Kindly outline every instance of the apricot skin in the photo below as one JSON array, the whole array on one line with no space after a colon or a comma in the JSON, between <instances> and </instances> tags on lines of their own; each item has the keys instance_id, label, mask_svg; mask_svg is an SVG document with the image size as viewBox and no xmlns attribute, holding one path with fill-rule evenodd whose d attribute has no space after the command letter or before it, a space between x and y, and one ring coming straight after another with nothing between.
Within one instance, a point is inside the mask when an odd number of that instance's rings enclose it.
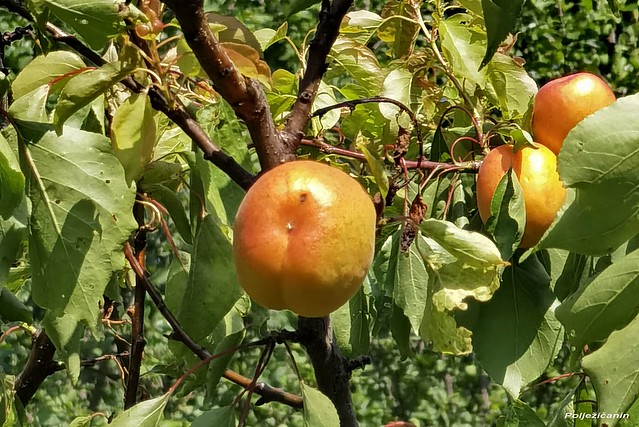
<instances>
[{"instance_id":1,"label":"apricot skin","mask_svg":"<svg viewBox=\"0 0 639 427\"><path fill-rule=\"evenodd\" d=\"M233 251L238 280L250 297L259 304L272 309L288 309L305 317L320 317L328 315L348 301L360 288L372 261L375 241L376 213L370 197L356 181L340 170L314 161L294 161L279 166L263 174L248 191L239 208L235 221Z\"/></svg>"},{"instance_id":2,"label":"apricot skin","mask_svg":"<svg viewBox=\"0 0 639 427\"><path fill-rule=\"evenodd\" d=\"M557 155L569 131L585 118L600 109L613 103L616 99L614 94L607 84L598 76L588 73L577 73L553 80L541 87L535 97L532 121L532 129L535 141L548 147Z\"/></svg>"},{"instance_id":3,"label":"apricot skin","mask_svg":"<svg viewBox=\"0 0 639 427\"><path fill-rule=\"evenodd\" d=\"M490 218L490 206L493 195L501 179L508 171L512 167L519 181L525 203L526 221L525 230L520 245L523 249L534 246L549 227L565 200L566 191L561 182L556 170L557 162L556 157L546 146L535 144L536 148L526 147L514 154L512 145L504 145L494 148L484 159L477 176L477 202L480 215L484 223Z\"/></svg>"}]
</instances>

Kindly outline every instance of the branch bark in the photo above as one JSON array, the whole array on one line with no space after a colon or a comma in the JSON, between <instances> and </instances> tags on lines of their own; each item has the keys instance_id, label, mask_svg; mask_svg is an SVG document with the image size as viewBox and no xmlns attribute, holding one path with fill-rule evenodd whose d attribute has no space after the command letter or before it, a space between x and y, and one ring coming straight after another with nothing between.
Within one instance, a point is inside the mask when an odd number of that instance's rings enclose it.
<instances>
[{"instance_id":1,"label":"branch bark","mask_svg":"<svg viewBox=\"0 0 639 427\"><path fill-rule=\"evenodd\" d=\"M295 151L303 135L302 131L310 117L310 112L322 77L326 70L326 59L338 34L341 21L352 4L352 0L334 0L331 6L330 0L323 0L318 28L309 50L308 65L300 86L297 100L284 131L279 133L275 130L270 112L259 83L241 75L210 31L200 0L179 1L175 0L164 0L179 21L186 40L208 76L212 79L214 86L233 107L240 118L246 122L264 171L295 158ZM305 345L314 367L320 390L332 400L338 411L342 427L358 426L350 394L349 374L345 374L348 361L341 355L335 343L329 318L312 319L299 318L298 331L306 337Z\"/></svg>"},{"instance_id":2,"label":"branch bark","mask_svg":"<svg viewBox=\"0 0 639 427\"><path fill-rule=\"evenodd\" d=\"M287 121L285 132L295 137L298 142L302 137L302 132L309 119L313 102L317 94L320 82L327 68L326 60L339 33L340 24L348 10L353 5L353 0L333 0L332 4L327 0L323 0L317 30L309 48L309 55L306 70L300 85L297 100Z\"/></svg>"},{"instance_id":3,"label":"branch bark","mask_svg":"<svg viewBox=\"0 0 639 427\"><path fill-rule=\"evenodd\" d=\"M124 404L124 408L127 409L135 405L137 401L137 394L139 383L141 366L146 342L144 336L144 308L146 292L141 279L136 276L136 284L134 298L133 310L131 314L132 325L131 334L131 347L125 393ZM145 214L144 207L140 202L140 196L138 195L133 209L133 213L138 225L138 229L134 241L134 255L138 263L144 268L145 264L145 255L147 230L144 228L145 220Z\"/></svg>"},{"instance_id":4,"label":"branch bark","mask_svg":"<svg viewBox=\"0 0 639 427\"><path fill-rule=\"evenodd\" d=\"M317 382L319 388L334 404L340 419L340 427L350 427L359 426L352 400L350 388L350 382L351 372L348 368L350 364L348 359L342 355L334 339L331 321L329 317L317 318L308 318L300 316L298 320L298 330L300 334L300 342L306 350L313 365Z\"/></svg>"},{"instance_id":5,"label":"branch bark","mask_svg":"<svg viewBox=\"0 0 639 427\"><path fill-rule=\"evenodd\" d=\"M172 11L180 24L181 29L187 42L197 58L202 68L212 81L214 87L233 108L237 116L245 122L255 146L260 162L264 169L269 169L281 163L294 159L295 146L283 139L275 126L265 95L259 83L255 80L243 76L236 68L224 49L211 32L202 0L163 0Z\"/></svg>"},{"instance_id":6,"label":"branch bark","mask_svg":"<svg viewBox=\"0 0 639 427\"><path fill-rule=\"evenodd\" d=\"M59 364L53 360L56 348L43 329L38 334L33 343L32 348L26 363L22 371L18 377L14 385L14 389L23 406L26 406L46 378L57 370Z\"/></svg>"}]
</instances>

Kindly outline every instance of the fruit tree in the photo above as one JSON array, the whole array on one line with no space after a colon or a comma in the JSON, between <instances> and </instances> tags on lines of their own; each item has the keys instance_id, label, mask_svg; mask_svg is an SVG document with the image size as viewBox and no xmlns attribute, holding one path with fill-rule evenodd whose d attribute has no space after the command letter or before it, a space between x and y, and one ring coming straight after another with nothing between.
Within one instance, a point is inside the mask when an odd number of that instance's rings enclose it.
<instances>
[{"instance_id":1,"label":"fruit tree","mask_svg":"<svg viewBox=\"0 0 639 427\"><path fill-rule=\"evenodd\" d=\"M3 425L174 425L400 426L433 425L569 426L587 418L607 427L639 422L639 351L634 343L639 332L639 95L630 93L636 49L611 47L614 64L604 69L571 69L540 87L516 52L530 52L536 40L518 41L519 18L543 2L480 0L295 0L279 2L179 0L0 0L1 23L0 58L0 300L1 420ZM632 0L571 2L570 8L598 12L614 23L607 39L632 37L638 17ZM476 379L477 391L458 390L463 376ZM425 388L436 374L444 389ZM416 379L421 383L408 390L402 382Z\"/></svg>"}]
</instances>

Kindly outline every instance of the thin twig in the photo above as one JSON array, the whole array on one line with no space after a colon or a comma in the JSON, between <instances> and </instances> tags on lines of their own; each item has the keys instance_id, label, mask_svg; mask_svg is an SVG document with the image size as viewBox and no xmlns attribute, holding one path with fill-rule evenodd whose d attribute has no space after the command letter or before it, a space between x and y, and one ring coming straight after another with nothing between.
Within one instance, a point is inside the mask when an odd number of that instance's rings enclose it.
<instances>
[{"instance_id":1,"label":"thin twig","mask_svg":"<svg viewBox=\"0 0 639 427\"><path fill-rule=\"evenodd\" d=\"M195 342L183 328L164 302L161 294L148 278L147 274L137 261L129 244L125 244L125 256L137 276L141 278L142 284L158 309L173 329L173 338L181 342L195 354L200 360L206 360L212 356L206 349ZM298 396L260 382L254 385L254 392L261 396L259 404L270 402L279 402L295 408L299 408L303 407L303 403L302 398ZM231 370L227 369L222 376L228 380L244 388L251 387L252 380L241 375ZM265 344L266 340L253 343L251 345Z\"/></svg>"},{"instance_id":2,"label":"thin twig","mask_svg":"<svg viewBox=\"0 0 639 427\"><path fill-rule=\"evenodd\" d=\"M419 143L423 146L423 140L422 138L420 124L416 116L406 105L401 102L387 97L377 96L375 97L371 97L345 101L322 108L314 111L311 117L320 117L335 109L346 107L353 109L358 105L370 103L389 103L394 105L407 114L411 120L414 128L416 137Z\"/></svg>"}]
</instances>

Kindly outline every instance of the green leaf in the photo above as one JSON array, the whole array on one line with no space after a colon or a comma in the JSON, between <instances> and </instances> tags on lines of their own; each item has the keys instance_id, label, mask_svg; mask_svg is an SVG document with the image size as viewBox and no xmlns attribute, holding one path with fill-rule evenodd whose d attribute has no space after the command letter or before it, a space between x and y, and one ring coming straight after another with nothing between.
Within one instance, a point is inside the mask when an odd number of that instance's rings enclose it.
<instances>
[{"instance_id":1,"label":"green leaf","mask_svg":"<svg viewBox=\"0 0 639 427\"><path fill-rule=\"evenodd\" d=\"M333 404L328 397L319 391L301 382L302 395L304 403L304 427L334 427L340 425L338 414Z\"/></svg>"},{"instance_id":2,"label":"green leaf","mask_svg":"<svg viewBox=\"0 0 639 427\"><path fill-rule=\"evenodd\" d=\"M6 375L2 369L0 369L0 384L2 388L0 392L0 425L8 427L20 426L22 425L18 410L14 387L15 383L15 377L12 375Z\"/></svg>"},{"instance_id":3,"label":"green leaf","mask_svg":"<svg viewBox=\"0 0 639 427\"><path fill-rule=\"evenodd\" d=\"M639 312L639 301L636 297L639 293L639 250L637 250L607 268L589 284L581 287L578 291L568 297L556 310L557 317L565 327L570 343L577 348L607 338L610 333L627 325Z\"/></svg>"},{"instance_id":4,"label":"green leaf","mask_svg":"<svg viewBox=\"0 0 639 427\"><path fill-rule=\"evenodd\" d=\"M339 37L333 45L329 56L331 60L330 67L325 76L326 79L336 78L347 75L353 79L356 83L364 88L370 96L375 96L380 93L383 82L383 73L375 55L367 46L354 40L343 37Z\"/></svg>"},{"instance_id":5,"label":"green leaf","mask_svg":"<svg viewBox=\"0 0 639 427\"><path fill-rule=\"evenodd\" d=\"M142 176L145 168L151 161L156 140L157 125L154 119L154 111L151 106L150 100L146 93L133 94L119 106L114 115L111 126L111 139L115 155L123 165L127 182L135 181Z\"/></svg>"},{"instance_id":6,"label":"green leaf","mask_svg":"<svg viewBox=\"0 0 639 427\"><path fill-rule=\"evenodd\" d=\"M103 136L65 127L65 134L59 137L52 131L45 132L39 140L23 141L22 167L27 177L32 210L29 226L29 250L32 274L32 297L39 306L49 309L52 316L64 316L93 327L97 321L103 293L114 271L120 270L124 267L123 244L137 227L131 213L135 194L126 184L122 167L112 153L108 139Z\"/></svg>"},{"instance_id":7,"label":"green leaf","mask_svg":"<svg viewBox=\"0 0 639 427\"><path fill-rule=\"evenodd\" d=\"M544 268L536 258L532 257L521 264L506 268L503 273L501 286L490 301L478 305L479 313L475 324L471 326L473 333L473 346L481 365L494 381L504 386L510 395L516 398L524 386L538 377L555 357L561 345L562 331L561 324L555 319L554 308L555 298L548 286L550 279Z\"/></svg>"},{"instance_id":8,"label":"green leaf","mask_svg":"<svg viewBox=\"0 0 639 427\"><path fill-rule=\"evenodd\" d=\"M206 202L206 208L208 212L216 214L221 224L230 226L234 223L235 215L246 192L216 166L204 159L202 155L198 152L195 163L192 167L192 174L191 185L202 197ZM247 144L250 137L244 126L238 122L232 109L227 103L222 102L213 108L205 108L198 111L197 117L200 124L210 135L212 140L217 141L221 148L248 171L255 172ZM201 208L201 200L192 200L195 204L191 212L198 212Z\"/></svg>"},{"instance_id":9,"label":"green leaf","mask_svg":"<svg viewBox=\"0 0 639 427\"><path fill-rule=\"evenodd\" d=\"M331 314L334 333L341 351L346 355L350 357L369 353L370 341L370 323L369 302L364 288L369 286L366 280L364 284L360 289L347 303Z\"/></svg>"},{"instance_id":10,"label":"green leaf","mask_svg":"<svg viewBox=\"0 0 639 427\"><path fill-rule=\"evenodd\" d=\"M288 23L286 20L277 30L273 30L269 28L261 29L254 32L254 34L259 43L261 50L264 51L274 44L286 38L288 30Z\"/></svg>"},{"instance_id":11,"label":"green leaf","mask_svg":"<svg viewBox=\"0 0 639 427\"><path fill-rule=\"evenodd\" d=\"M363 44L367 44L378 28L384 21L381 16L373 12L365 10L355 10L347 13L340 26L340 34L343 36Z\"/></svg>"},{"instance_id":12,"label":"green leaf","mask_svg":"<svg viewBox=\"0 0 639 427\"><path fill-rule=\"evenodd\" d=\"M481 67L485 66L492 58L500 44L515 27L516 22L520 15L525 0L482 0L482 6L487 35L487 46L485 55L481 63Z\"/></svg>"},{"instance_id":13,"label":"green leaf","mask_svg":"<svg viewBox=\"0 0 639 427\"><path fill-rule=\"evenodd\" d=\"M516 400L511 405L505 420L498 424L501 427L545 427L545 423L541 420L534 410L522 401Z\"/></svg>"},{"instance_id":14,"label":"green leaf","mask_svg":"<svg viewBox=\"0 0 639 427\"><path fill-rule=\"evenodd\" d=\"M236 43L245 45L250 47L257 51L260 58L264 57L258 40L252 32L239 20L236 17L228 15L209 12L207 15L207 19L218 40L222 43ZM213 28L217 26L217 30Z\"/></svg>"},{"instance_id":15,"label":"green leaf","mask_svg":"<svg viewBox=\"0 0 639 427\"><path fill-rule=\"evenodd\" d=\"M137 404L125 411L117 415L109 425L113 427L158 427L163 418L163 412L171 395L169 392L159 397L141 402Z\"/></svg>"},{"instance_id":16,"label":"green leaf","mask_svg":"<svg viewBox=\"0 0 639 427\"><path fill-rule=\"evenodd\" d=\"M66 371L75 386L80 376L80 357L81 339L83 338L85 330L82 324L77 321L72 314L63 314L58 316L49 311L45 316L43 323L48 335L64 361ZM91 325L95 330L95 326L92 323Z\"/></svg>"},{"instance_id":17,"label":"green leaf","mask_svg":"<svg viewBox=\"0 0 639 427\"><path fill-rule=\"evenodd\" d=\"M12 322L16 321L28 323L33 323L33 318L31 310L9 290L2 288L4 289L0 289L0 319L4 322Z\"/></svg>"},{"instance_id":18,"label":"green leaf","mask_svg":"<svg viewBox=\"0 0 639 427\"><path fill-rule=\"evenodd\" d=\"M486 72L480 71L481 60L484 55L485 35L476 28L470 26L466 23L471 19L468 15L462 14L456 14L440 22L439 31L443 53L450 64L456 77L462 80L467 80L471 85L469 92L472 95L477 84L482 88L486 85Z\"/></svg>"},{"instance_id":19,"label":"green leaf","mask_svg":"<svg viewBox=\"0 0 639 427\"><path fill-rule=\"evenodd\" d=\"M367 147L363 142L357 143L357 147L364 155L370 170L381 193L383 198L387 196L389 188L389 180L383 161L377 156L369 151Z\"/></svg>"},{"instance_id":20,"label":"green leaf","mask_svg":"<svg viewBox=\"0 0 639 427\"><path fill-rule=\"evenodd\" d=\"M161 184L157 184L148 189L150 197L156 200L166 208L178 232L184 241L188 244L193 244L193 238L190 223L181 200L177 193Z\"/></svg>"},{"instance_id":21,"label":"green leaf","mask_svg":"<svg viewBox=\"0 0 639 427\"><path fill-rule=\"evenodd\" d=\"M333 88L322 81L320 82L316 98L315 98L312 110L314 112L325 107L335 105L337 101L335 90ZM337 124L340 118L340 113L339 109L332 109L321 117L319 120L322 129L330 129Z\"/></svg>"},{"instance_id":22,"label":"green leaf","mask_svg":"<svg viewBox=\"0 0 639 427\"><path fill-rule=\"evenodd\" d=\"M207 215L200 222L196 231L189 278L177 317L180 323L196 342L208 336L231 309L242 293L236 278L233 261L231 243L228 237L224 234L212 215Z\"/></svg>"},{"instance_id":23,"label":"green leaf","mask_svg":"<svg viewBox=\"0 0 639 427\"><path fill-rule=\"evenodd\" d=\"M491 201L490 210L491 215L486 222L486 230L494 237L503 259L510 259L517 248L520 242L524 232L526 221L525 203L517 176L511 168L501 179L495 190Z\"/></svg>"},{"instance_id":24,"label":"green leaf","mask_svg":"<svg viewBox=\"0 0 639 427\"><path fill-rule=\"evenodd\" d=\"M0 216L7 219L11 216L14 209L22 202L24 195L25 178L20 169L19 163L11 147L4 137L0 134Z\"/></svg>"},{"instance_id":25,"label":"green leaf","mask_svg":"<svg viewBox=\"0 0 639 427\"><path fill-rule=\"evenodd\" d=\"M211 353L216 354L240 344L245 336L246 330L241 315L235 307L224 317L223 321L219 323L213 332L212 337L214 344ZM213 398L217 390L217 385L232 359L234 355L233 352L209 362L207 373L207 388L210 398Z\"/></svg>"},{"instance_id":26,"label":"green leaf","mask_svg":"<svg viewBox=\"0 0 639 427\"><path fill-rule=\"evenodd\" d=\"M386 2L382 11L381 15L385 20L379 27L377 34L380 39L389 45L390 53L394 59L403 58L407 57L413 52L415 42L419 33L419 26L417 22L419 12L418 2L408 2L400 0L391 0Z\"/></svg>"},{"instance_id":27,"label":"green leaf","mask_svg":"<svg viewBox=\"0 0 639 427\"><path fill-rule=\"evenodd\" d=\"M226 407L215 408L205 412L193 420L191 427L208 427L212 426L219 427L235 427L237 424L235 414L232 406L224 406Z\"/></svg>"},{"instance_id":28,"label":"green leaf","mask_svg":"<svg viewBox=\"0 0 639 427\"><path fill-rule=\"evenodd\" d=\"M96 98L101 95L131 72L136 66L136 52L133 47L128 46L124 52L121 61L113 62L108 63L99 68L79 74L70 79L61 91L55 111L53 122L59 134L65 121L74 113L91 102Z\"/></svg>"},{"instance_id":29,"label":"green leaf","mask_svg":"<svg viewBox=\"0 0 639 427\"><path fill-rule=\"evenodd\" d=\"M92 420L94 417L89 415L89 416L76 417L69 425L69 427L90 427L91 425Z\"/></svg>"},{"instance_id":30,"label":"green leaf","mask_svg":"<svg viewBox=\"0 0 639 427\"><path fill-rule=\"evenodd\" d=\"M608 0L608 4L610 8L616 16L619 16L619 0Z\"/></svg>"},{"instance_id":31,"label":"green leaf","mask_svg":"<svg viewBox=\"0 0 639 427\"><path fill-rule=\"evenodd\" d=\"M25 216L19 220L15 217L5 221L0 218L0 287L6 285L10 270L13 264L20 255L25 242L27 238L26 228L27 218L27 214L21 212L19 215Z\"/></svg>"},{"instance_id":32,"label":"green leaf","mask_svg":"<svg viewBox=\"0 0 639 427\"><path fill-rule=\"evenodd\" d=\"M113 0L84 0L80 2L73 0L30 0L34 3L48 10L55 15L62 21L74 28L84 39L88 43L92 49L99 50L103 48L107 43L108 39L121 33L125 29L124 15L120 13L120 2Z\"/></svg>"},{"instance_id":33,"label":"green leaf","mask_svg":"<svg viewBox=\"0 0 639 427\"><path fill-rule=\"evenodd\" d=\"M310 7L321 2L321 0L292 0L287 9L286 10L286 14L287 18L293 15L310 8Z\"/></svg>"},{"instance_id":34,"label":"green leaf","mask_svg":"<svg viewBox=\"0 0 639 427\"><path fill-rule=\"evenodd\" d=\"M409 108L410 104L410 98L413 75L410 71L400 68L390 72L385 79L383 84L383 88L381 96L393 99L402 103ZM400 111L399 107L389 103L379 103L379 110L386 119L396 121ZM410 123L404 127L408 128Z\"/></svg>"},{"instance_id":35,"label":"green leaf","mask_svg":"<svg viewBox=\"0 0 639 427\"><path fill-rule=\"evenodd\" d=\"M560 176L567 187L574 189L575 197L564 206L537 248L560 248L587 255L600 255L610 252L639 232L639 216L635 215L639 208L639 152L636 148L639 144L639 122L636 118L636 112L639 108L639 95L632 95L624 98L584 119L567 136L558 157L558 168Z\"/></svg>"},{"instance_id":36,"label":"green leaf","mask_svg":"<svg viewBox=\"0 0 639 427\"><path fill-rule=\"evenodd\" d=\"M38 56L25 67L18 75L12 84L13 98L18 99L39 87L46 84L55 86L52 82L59 85L61 81L66 81L79 71L86 67L80 56L73 52L67 51L55 51L42 56Z\"/></svg>"},{"instance_id":37,"label":"green leaf","mask_svg":"<svg viewBox=\"0 0 639 427\"><path fill-rule=\"evenodd\" d=\"M426 307L428 298L428 288L429 274L426 268L416 245L411 245L407 253L401 252L398 255L395 285L393 291L393 302L402 310L404 314L409 320L414 331L419 331L424 315L424 311Z\"/></svg>"},{"instance_id":38,"label":"green leaf","mask_svg":"<svg viewBox=\"0 0 639 427\"><path fill-rule=\"evenodd\" d=\"M582 365L584 372L589 376L596 391L598 406L597 412L612 414L624 414L636 400L639 395L639 377L637 369L639 365L639 344L636 339L639 333L639 316L623 329L613 332L603 346L583 358ZM608 427L617 425L618 419L607 419Z\"/></svg>"},{"instance_id":39,"label":"green leaf","mask_svg":"<svg viewBox=\"0 0 639 427\"><path fill-rule=\"evenodd\" d=\"M537 92L537 85L533 79L529 76L524 67L515 62L513 58L500 53L495 53L494 57L488 64L486 69L487 79L486 90L491 102L498 106L506 120L522 119L526 113L530 105L533 98Z\"/></svg>"}]
</instances>

